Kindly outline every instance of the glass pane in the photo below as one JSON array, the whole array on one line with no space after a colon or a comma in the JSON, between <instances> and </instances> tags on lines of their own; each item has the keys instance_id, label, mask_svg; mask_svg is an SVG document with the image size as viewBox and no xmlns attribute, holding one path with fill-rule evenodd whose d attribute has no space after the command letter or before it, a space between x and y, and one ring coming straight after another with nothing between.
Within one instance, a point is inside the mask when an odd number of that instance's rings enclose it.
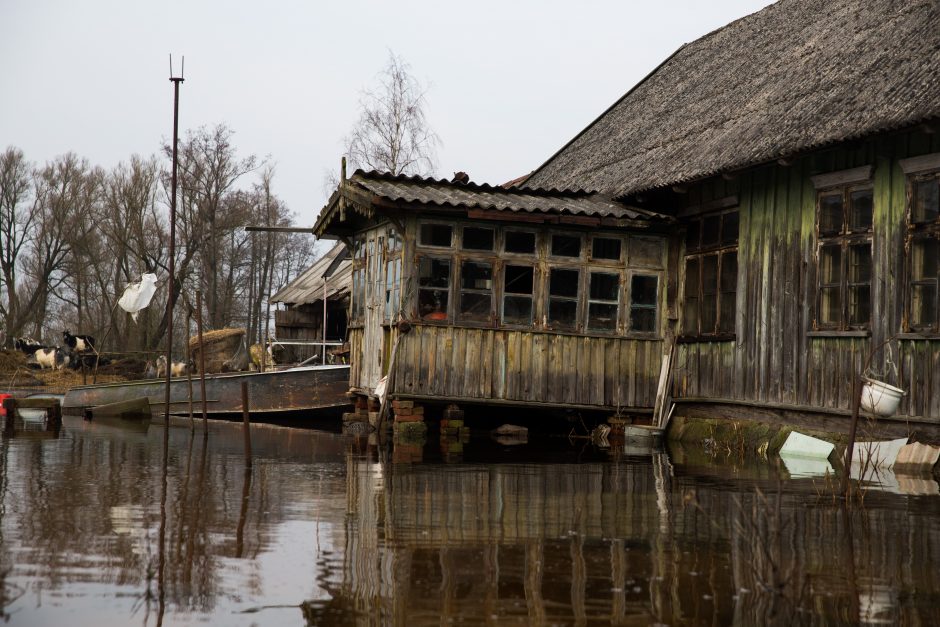
<instances>
[{"instance_id":1,"label":"glass pane","mask_svg":"<svg viewBox=\"0 0 940 627\"><path fill-rule=\"evenodd\" d=\"M700 225L700 221L694 220L687 225L686 238L686 246L687 250L692 251L699 249Z\"/></svg>"},{"instance_id":2,"label":"glass pane","mask_svg":"<svg viewBox=\"0 0 940 627\"><path fill-rule=\"evenodd\" d=\"M723 215L721 242L723 246L736 244L738 242L739 224L739 214L736 212L727 213Z\"/></svg>"},{"instance_id":3,"label":"glass pane","mask_svg":"<svg viewBox=\"0 0 940 627\"><path fill-rule=\"evenodd\" d=\"M491 264L479 262L463 261L461 268L461 288L465 289L488 290L492 290L492 268Z\"/></svg>"},{"instance_id":4,"label":"glass pane","mask_svg":"<svg viewBox=\"0 0 940 627\"><path fill-rule=\"evenodd\" d=\"M559 235L552 235L551 253L553 256L574 257L579 257L581 253L581 236Z\"/></svg>"},{"instance_id":5,"label":"glass pane","mask_svg":"<svg viewBox=\"0 0 940 627\"><path fill-rule=\"evenodd\" d=\"M720 296L720 306L718 330L722 333L735 333L736 292L735 291L723 292Z\"/></svg>"},{"instance_id":6,"label":"glass pane","mask_svg":"<svg viewBox=\"0 0 940 627\"><path fill-rule=\"evenodd\" d=\"M819 280L820 284L838 284L841 280L841 247L838 243L834 245L825 245L821 247L819 259Z\"/></svg>"},{"instance_id":7,"label":"glass pane","mask_svg":"<svg viewBox=\"0 0 940 627\"><path fill-rule=\"evenodd\" d=\"M577 297L578 292L579 274L579 270L553 268L550 270L549 293L552 296Z\"/></svg>"},{"instance_id":8,"label":"glass pane","mask_svg":"<svg viewBox=\"0 0 940 627\"><path fill-rule=\"evenodd\" d=\"M840 287L820 288L820 301L819 322L824 325L832 325L839 324L841 320L841 312Z\"/></svg>"},{"instance_id":9,"label":"glass pane","mask_svg":"<svg viewBox=\"0 0 940 627\"><path fill-rule=\"evenodd\" d=\"M663 263L663 241L658 239L636 238L632 238L628 240L629 260L631 265L658 268L662 267Z\"/></svg>"},{"instance_id":10,"label":"glass pane","mask_svg":"<svg viewBox=\"0 0 940 627\"><path fill-rule=\"evenodd\" d=\"M419 244L427 246L433 246L450 247L452 244L452 228L450 225L434 224L422 224L420 228Z\"/></svg>"},{"instance_id":11,"label":"glass pane","mask_svg":"<svg viewBox=\"0 0 940 627\"><path fill-rule=\"evenodd\" d=\"M619 280L619 276L616 274L591 272L590 275L590 281L589 296L590 300L618 301Z\"/></svg>"},{"instance_id":12,"label":"glass pane","mask_svg":"<svg viewBox=\"0 0 940 627\"><path fill-rule=\"evenodd\" d=\"M911 243L912 278L916 280L921 279L935 279L938 275L938 249L940 249L940 242L936 239L931 238L929 239L915 239Z\"/></svg>"},{"instance_id":13,"label":"glass pane","mask_svg":"<svg viewBox=\"0 0 940 627\"><path fill-rule=\"evenodd\" d=\"M621 255L621 240L618 239L594 237L592 241L592 258L597 259L603 259L620 261Z\"/></svg>"},{"instance_id":14,"label":"glass pane","mask_svg":"<svg viewBox=\"0 0 940 627\"><path fill-rule=\"evenodd\" d=\"M504 298L503 315L503 322L509 324L531 324L532 320L532 301L531 297L515 296L507 296Z\"/></svg>"},{"instance_id":15,"label":"glass pane","mask_svg":"<svg viewBox=\"0 0 940 627\"><path fill-rule=\"evenodd\" d=\"M506 231L505 238L504 248L506 252L521 254L531 254L535 252L535 234L530 232L510 231Z\"/></svg>"},{"instance_id":16,"label":"glass pane","mask_svg":"<svg viewBox=\"0 0 940 627\"><path fill-rule=\"evenodd\" d=\"M505 276L504 292L508 294L520 294L531 295L533 292L534 278L534 268L529 266L521 266L507 265L504 270Z\"/></svg>"},{"instance_id":17,"label":"glass pane","mask_svg":"<svg viewBox=\"0 0 940 627\"><path fill-rule=\"evenodd\" d=\"M722 253L721 260L721 266L720 289L723 292L735 292L737 280L737 268L736 251Z\"/></svg>"},{"instance_id":18,"label":"glass pane","mask_svg":"<svg viewBox=\"0 0 940 627\"><path fill-rule=\"evenodd\" d=\"M701 244L702 248L708 248L717 246L720 241L719 236L721 220L721 215L713 215L705 217L702 223L702 235Z\"/></svg>"},{"instance_id":19,"label":"glass pane","mask_svg":"<svg viewBox=\"0 0 940 627\"><path fill-rule=\"evenodd\" d=\"M402 245L402 241L400 236L395 229L390 229L388 232L388 237L387 244L388 250L391 254L401 249Z\"/></svg>"},{"instance_id":20,"label":"glass pane","mask_svg":"<svg viewBox=\"0 0 940 627\"><path fill-rule=\"evenodd\" d=\"M837 194L830 194L821 196L819 202L819 234L832 234L841 232L843 225L843 198L841 193Z\"/></svg>"},{"instance_id":21,"label":"glass pane","mask_svg":"<svg viewBox=\"0 0 940 627\"><path fill-rule=\"evenodd\" d=\"M465 292L461 292L460 299L460 308L459 317L462 321L479 322L489 322L490 318L491 302L491 293Z\"/></svg>"},{"instance_id":22,"label":"glass pane","mask_svg":"<svg viewBox=\"0 0 940 627\"><path fill-rule=\"evenodd\" d=\"M594 303L590 303L588 313L588 326L589 330L600 331L612 331L616 330L617 324L618 306L616 304Z\"/></svg>"},{"instance_id":23,"label":"glass pane","mask_svg":"<svg viewBox=\"0 0 940 627\"><path fill-rule=\"evenodd\" d=\"M657 302L658 281L658 277L646 275L634 275L631 280L631 305L637 305L656 306Z\"/></svg>"},{"instance_id":24,"label":"glass pane","mask_svg":"<svg viewBox=\"0 0 940 627\"><path fill-rule=\"evenodd\" d=\"M927 283L912 285L911 298L911 325L916 328L933 327L937 322L937 283L935 281Z\"/></svg>"},{"instance_id":25,"label":"glass pane","mask_svg":"<svg viewBox=\"0 0 940 627\"><path fill-rule=\"evenodd\" d=\"M564 330L573 330L576 328L577 316L577 300L551 298L549 301L549 323L553 329Z\"/></svg>"},{"instance_id":26,"label":"glass pane","mask_svg":"<svg viewBox=\"0 0 940 627\"><path fill-rule=\"evenodd\" d=\"M450 260L423 258L419 262L418 282L419 286L418 303L418 312L420 317L427 320L446 320L449 294L450 276Z\"/></svg>"},{"instance_id":27,"label":"glass pane","mask_svg":"<svg viewBox=\"0 0 940 627\"><path fill-rule=\"evenodd\" d=\"M656 320L656 309L646 308L631 308L631 314L630 327L632 331L639 332L653 332L657 329L655 328Z\"/></svg>"},{"instance_id":28,"label":"glass pane","mask_svg":"<svg viewBox=\"0 0 940 627\"><path fill-rule=\"evenodd\" d=\"M853 325L860 325L867 324L870 319L870 285L861 285L850 287L848 291L849 305L849 323Z\"/></svg>"},{"instance_id":29,"label":"glass pane","mask_svg":"<svg viewBox=\"0 0 940 627\"><path fill-rule=\"evenodd\" d=\"M494 246L494 230L488 228L468 227L464 227L463 232L463 248L471 250L493 250Z\"/></svg>"},{"instance_id":30,"label":"glass pane","mask_svg":"<svg viewBox=\"0 0 940 627\"><path fill-rule=\"evenodd\" d=\"M698 298L686 296L683 309L683 318L682 323L683 333L687 335L698 335L699 315L699 302Z\"/></svg>"},{"instance_id":31,"label":"glass pane","mask_svg":"<svg viewBox=\"0 0 940 627\"><path fill-rule=\"evenodd\" d=\"M912 222L932 222L937 220L940 213L940 179L935 178L915 182L913 192Z\"/></svg>"},{"instance_id":32,"label":"glass pane","mask_svg":"<svg viewBox=\"0 0 940 627\"><path fill-rule=\"evenodd\" d=\"M693 297L697 297L700 291L699 259L698 257L686 259L685 276L685 289L684 291L686 298Z\"/></svg>"},{"instance_id":33,"label":"glass pane","mask_svg":"<svg viewBox=\"0 0 940 627\"><path fill-rule=\"evenodd\" d=\"M703 296L717 293L718 283L718 254L712 254L702 257L702 292Z\"/></svg>"},{"instance_id":34,"label":"glass pane","mask_svg":"<svg viewBox=\"0 0 940 627\"><path fill-rule=\"evenodd\" d=\"M717 294L708 294L703 296L702 300L701 319L701 333L706 333L711 334L716 332L717 314Z\"/></svg>"},{"instance_id":35,"label":"glass pane","mask_svg":"<svg viewBox=\"0 0 940 627\"><path fill-rule=\"evenodd\" d=\"M857 190L850 194L851 214L850 220L851 230L856 231L865 231L871 229L872 225L873 209L873 201L872 190Z\"/></svg>"},{"instance_id":36,"label":"glass pane","mask_svg":"<svg viewBox=\"0 0 940 627\"><path fill-rule=\"evenodd\" d=\"M865 244L853 245L849 246L849 259L848 278L850 283L870 283L871 279L871 245L867 243Z\"/></svg>"}]
</instances>

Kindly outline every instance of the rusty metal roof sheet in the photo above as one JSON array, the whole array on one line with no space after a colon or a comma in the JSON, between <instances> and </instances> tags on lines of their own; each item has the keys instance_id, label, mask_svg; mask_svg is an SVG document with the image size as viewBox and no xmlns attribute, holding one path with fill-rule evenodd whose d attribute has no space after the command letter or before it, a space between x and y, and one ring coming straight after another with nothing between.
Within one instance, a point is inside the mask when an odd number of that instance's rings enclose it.
<instances>
[{"instance_id":1,"label":"rusty metal roof sheet","mask_svg":"<svg viewBox=\"0 0 940 627\"><path fill-rule=\"evenodd\" d=\"M352 264L344 244L340 243L335 246L296 278L271 296L271 302L290 304L309 304L322 300L324 291L324 275L337 260L338 264L333 272L327 279L327 300L335 300L348 294L350 289Z\"/></svg>"}]
</instances>

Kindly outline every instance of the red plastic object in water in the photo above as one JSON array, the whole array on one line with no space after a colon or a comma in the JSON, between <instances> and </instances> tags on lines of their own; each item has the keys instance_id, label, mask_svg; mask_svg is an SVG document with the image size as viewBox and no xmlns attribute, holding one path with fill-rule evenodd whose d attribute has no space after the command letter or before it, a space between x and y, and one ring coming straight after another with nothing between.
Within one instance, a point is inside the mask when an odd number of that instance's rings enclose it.
<instances>
[{"instance_id":1,"label":"red plastic object in water","mask_svg":"<svg viewBox=\"0 0 940 627\"><path fill-rule=\"evenodd\" d=\"M3 401L8 398L12 398L12 394L0 393L0 416L6 416L6 411L3 405Z\"/></svg>"}]
</instances>

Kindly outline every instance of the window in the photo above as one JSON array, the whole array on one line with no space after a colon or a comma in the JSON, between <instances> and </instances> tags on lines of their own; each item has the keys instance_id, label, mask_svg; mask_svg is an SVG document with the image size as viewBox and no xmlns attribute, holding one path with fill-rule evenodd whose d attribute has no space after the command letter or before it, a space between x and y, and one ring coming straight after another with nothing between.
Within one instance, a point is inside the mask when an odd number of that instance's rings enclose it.
<instances>
[{"instance_id":1,"label":"window","mask_svg":"<svg viewBox=\"0 0 940 627\"><path fill-rule=\"evenodd\" d=\"M657 328L658 296L658 276L652 275L634 274L631 279L630 298L630 330L637 332L655 332Z\"/></svg>"},{"instance_id":2,"label":"window","mask_svg":"<svg viewBox=\"0 0 940 627\"><path fill-rule=\"evenodd\" d=\"M467 227L463 227L463 237L462 248L469 250L491 251L494 247L494 230L489 228Z\"/></svg>"},{"instance_id":3,"label":"window","mask_svg":"<svg viewBox=\"0 0 940 627\"><path fill-rule=\"evenodd\" d=\"M400 300L401 268L401 258L390 259L386 264L385 308L384 315L385 320L394 322L398 312Z\"/></svg>"},{"instance_id":4,"label":"window","mask_svg":"<svg viewBox=\"0 0 940 627\"><path fill-rule=\"evenodd\" d=\"M866 329L870 323L871 295L873 197L870 183L863 181L818 191L817 305L816 328L836 330Z\"/></svg>"},{"instance_id":5,"label":"window","mask_svg":"<svg viewBox=\"0 0 940 627\"><path fill-rule=\"evenodd\" d=\"M611 332L616 331L617 327L619 304L619 274L600 272L591 272L588 296L588 310L587 327L589 331Z\"/></svg>"},{"instance_id":6,"label":"window","mask_svg":"<svg viewBox=\"0 0 940 627\"><path fill-rule=\"evenodd\" d=\"M727 337L735 332L736 293L737 289L737 254L739 219L737 210L696 217L690 221L686 233L685 281L682 323L682 334L688 337ZM631 325L634 321L634 298L631 307ZM650 283L642 291L645 296L649 296ZM649 316L637 309L638 316ZM649 325L648 320L638 320Z\"/></svg>"},{"instance_id":7,"label":"window","mask_svg":"<svg viewBox=\"0 0 940 627\"><path fill-rule=\"evenodd\" d=\"M449 318L447 314L451 275L451 260L445 259L421 257L418 266L418 314L421 319L432 321L445 321Z\"/></svg>"},{"instance_id":8,"label":"window","mask_svg":"<svg viewBox=\"0 0 940 627\"><path fill-rule=\"evenodd\" d=\"M512 265L504 265L503 302L501 321L505 324L514 325L531 325L533 321L534 269L530 266Z\"/></svg>"},{"instance_id":9,"label":"window","mask_svg":"<svg viewBox=\"0 0 940 627\"><path fill-rule=\"evenodd\" d=\"M458 317L461 322L470 322L483 323L490 322L492 303L492 264L474 261L462 261L461 270Z\"/></svg>"},{"instance_id":10,"label":"window","mask_svg":"<svg viewBox=\"0 0 940 627\"><path fill-rule=\"evenodd\" d=\"M619 261L621 258L621 240L612 238L600 237L594 237L592 240L591 257L595 260L604 260Z\"/></svg>"},{"instance_id":11,"label":"window","mask_svg":"<svg viewBox=\"0 0 940 627\"><path fill-rule=\"evenodd\" d=\"M505 234L504 250L506 253L521 254L535 254L536 237L534 232L507 230Z\"/></svg>"},{"instance_id":12,"label":"window","mask_svg":"<svg viewBox=\"0 0 940 627\"><path fill-rule=\"evenodd\" d=\"M580 277L580 270L576 269L550 268L549 275L548 323L553 330L565 330L572 331L577 330L578 310L578 297Z\"/></svg>"},{"instance_id":13,"label":"window","mask_svg":"<svg viewBox=\"0 0 940 627\"><path fill-rule=\"evenodd\" d=\"M902 166L909 175L909 191L910 205L908 217L909 286L908 291L908 327L910 331L933 333L940 333L940 304L938 300L938 282L940 278L940 170L912 171L905 162L920 162L928 167L940 167L940 153L902 161Z\"/></svg>"},{"instance_id":14,"label":"window","mask_svg":"<svg viewBox=\"0 0 940 627\"><path fill-rule=\"evenodd\" d=\"M358 237L353 240L353 265L351 295L351 306L350 319L351 323L361 323L364 315L365 288L366 284L366 250L364 241L362 237Z\"/></svg>"},{"instance_id":15,"label":"window","mask_svg":"<svg viewBox=\"0 0 940 627\"><path fill-rule=\"evenodd\" d=\"M451 225L430 223L424 223L420 225L419 236L419 243L424 246L445 247L452 247L453 229Z\"/></svg>"},{"instance_id":16,"label":"window","mask_svg":"<svg viewBox=\"0 0 940 627\"><path fill-rule=\"evenodd\" d=\"M556 234L553 234L551 238L551 255L557 257L581 257L582 238L580 236Z\"/></svg>"}]
</instances>

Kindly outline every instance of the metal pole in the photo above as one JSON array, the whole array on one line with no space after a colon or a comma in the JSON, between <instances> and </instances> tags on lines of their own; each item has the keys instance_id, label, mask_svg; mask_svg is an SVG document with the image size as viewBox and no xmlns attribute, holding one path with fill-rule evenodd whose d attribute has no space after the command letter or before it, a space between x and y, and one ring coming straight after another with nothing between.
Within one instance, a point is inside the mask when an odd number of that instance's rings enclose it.
<instances>
[{"instance_id":1,"label":"metal pole","mask_svg":"<svg viewBox=\"0 0 940 627\"><path fill-rule=\"evenodd\" d=\"M172 366L173 332L173 317L175 301L175 244L178 156L178 117L179 89L180 83L185 80L181 77L170 76L170 80L174 85L174 106L172 160L170 224L168 300L167 307L167 334L165 387L164 420L165 429L164 442L168 441L171 378Z\"/></svg>"},{"instance_id":2,"label":"metal pole","mask_svg":"<svg viewBox=\"0 0 940 627\"><path fill-rule=\"evenodd\" d=\"M327 278L324 274L323 281L323 308L322 331L322 340L323 344L322 349L322 364L326 366L326 349L327 333L326 329L327 321Z\"/></svg>"},{"instance_id":3,"label":"metal pole","mask_svg":"<svg viewBox=\"0 0 940 627\"><path fill-rule=\"evenodd\" d=\"M191 333L191 313L187 310L186 321L186 332L185 336L186 346L185 354L187 378L188 396L188 410L191 433L195 432L194 416L193 411L193 384L191 363L192 359L189 338L189 333Z\"/></svg>"}]
</instances>

